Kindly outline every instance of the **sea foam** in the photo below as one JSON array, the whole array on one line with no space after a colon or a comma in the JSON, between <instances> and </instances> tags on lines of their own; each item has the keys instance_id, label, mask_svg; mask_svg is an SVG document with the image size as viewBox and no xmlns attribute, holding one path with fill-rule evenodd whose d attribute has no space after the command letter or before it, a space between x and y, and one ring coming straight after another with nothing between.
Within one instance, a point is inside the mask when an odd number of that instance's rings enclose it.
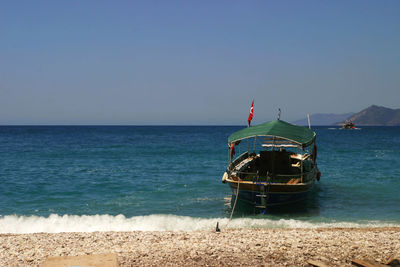
<instances>
[{"instance_id":1,"label":"sea foam","mask_svg":"<svg viewBox=\"0 0 400 267\"><path fill-rule=\"evenodd\" d=\"M218 221L220 229L229 228L329 228L333 228L337 227L344 228L377 227L389 227L400 226L395 223L374 221L352 222L314 222L289 219L282 219L276 220L257 218L237 218L230 221L226 218L200 218L184 216L168 215L158 215L138 216L127 218L123 215L111 216L113 215L62 215L53 214L48 217L32 216L20 216L14 215L0 216L0 233L12 233L16 234L27 233L35 233L44 232L48 233L71 232L119 231L184 231L207 230L214 230Z\"/></svg>"}]
</instances>

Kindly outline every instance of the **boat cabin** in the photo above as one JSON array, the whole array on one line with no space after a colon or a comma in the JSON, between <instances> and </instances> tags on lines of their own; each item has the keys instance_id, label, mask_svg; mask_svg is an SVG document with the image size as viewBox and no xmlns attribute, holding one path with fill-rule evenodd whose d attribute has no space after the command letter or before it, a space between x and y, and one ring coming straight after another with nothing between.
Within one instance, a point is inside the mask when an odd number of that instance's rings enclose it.
<instances>
[{"instance_id":1,"label":"boat cabin","mask_svg":"<svg viewBox=\"0 0 400 267\"><path fill-rule=\"evenodd\" d=\"M315 137L314 132L304 127L297 126L278 120L262 125L261 129L244 129L246 133L230 137L229 148L230 162L227 170L230 177L234 179L236 178L245 181L249 181L260 182L265 181L277 183L300 183L304 182L314 175L308 175L315 169L316 165L315 159L316 155ZM298 136L304 136L304 132L309 133L308 138L295 138ZM236 150L239 150L239 155L235 159L235 153L231 152ZM247 147L244 153L240 154L243 146ZM303 135L298 135L300 130Z\"/></svg>"}]
</instances>

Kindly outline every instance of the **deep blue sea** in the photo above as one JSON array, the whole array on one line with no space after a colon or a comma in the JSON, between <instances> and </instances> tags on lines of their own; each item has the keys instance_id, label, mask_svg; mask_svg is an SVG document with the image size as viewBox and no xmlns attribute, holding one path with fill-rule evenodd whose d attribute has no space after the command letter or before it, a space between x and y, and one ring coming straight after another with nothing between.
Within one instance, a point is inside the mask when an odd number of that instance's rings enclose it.
<instances>
[{"instance_id":1,"label":"deep blue sea","mask_svg":"<svg viewBox=\"0 0 400 267\"><path fill-rule=\"evenodd\" d=\"M218 220L220 227L260 228L267 227L353 227L400 226L400 127L363 127L358 130L340 130L333 127L316 127L318 150L318 164L322 177L304 203L278 210L270 210L265 214L258 214L238 205L231 222L231 191L228 185L220 182L228 161L227 138L231 133L242 128L237 126L0 126L0 233L62 232L83 231L184 230L214 229Z\"/></svg>"}]
</instances>

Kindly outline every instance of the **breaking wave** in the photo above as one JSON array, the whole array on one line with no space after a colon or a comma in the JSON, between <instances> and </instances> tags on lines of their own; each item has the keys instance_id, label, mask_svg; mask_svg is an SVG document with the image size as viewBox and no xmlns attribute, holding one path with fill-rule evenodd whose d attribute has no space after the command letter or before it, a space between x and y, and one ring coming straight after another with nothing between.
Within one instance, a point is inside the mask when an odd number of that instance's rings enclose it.
<instances>
[{"instance_id":1,"label":"breaking wave","mask_svg":"<svg viewBox=\"0 0 400 267\"><path fill-rule=\"evenodd\" d=\"M181 231L214 230L218 221L220 229L227 228L241 228L245 229L254 228L350 228L373 227L400 227L398 223L374 221L348 222L315 222L290 219L283 219L275 220L260 218L237 218L230 221L226 218L200 218L184 216L168 215L158 215L138 216L127 218L123 215L114 216L110 215L62 215L53 214L48 217L32 216L22 216L14 215L0 216L0 233L12 233L16 234L45 232L49 233L70 232L120 231Z\"/></svg>"}]
</instances>

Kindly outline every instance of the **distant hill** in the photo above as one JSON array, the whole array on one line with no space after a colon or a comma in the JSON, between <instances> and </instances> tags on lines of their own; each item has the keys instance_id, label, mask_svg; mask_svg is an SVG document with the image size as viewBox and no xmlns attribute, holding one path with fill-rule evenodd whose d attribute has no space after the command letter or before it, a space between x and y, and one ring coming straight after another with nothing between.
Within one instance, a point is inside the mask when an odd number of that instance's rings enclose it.
<instances>
[{"instance_id":1,"label":"distant hill","mask_svg":"<svg viewBox=\"0 0 400 267\"><path fill-rule=\"evenodd\" d=\"M355 114L356 113L336 114L332 114L316 113L318 114L314 114L310 115L310 119L312 127L313 126L324 126L335 125L339 122L344 121ZM308 122L307 118L305 118L300 120L294 121L291 123L298 125L307 126Z\"/></svg>"},{"instance_id":2,"label":"distant hill","mask_svg":"<svg viewBox=\"0 0 400 267\"><path fill-rule=\"evenodd\" d=\"M393 109L375 105L373 105L357 113L333 114L328 114L320 113L310 115L311 126L319 126L340 125L346 120L350 120L354 122L356 126L400 126L400 109ZM292 122L293 124L307 126L308 124L307 118L303 118L305 119L297 120Z\"/></svg>"},{"instance_id":3,"label":"distant hill","mask_svg":"<svg viewBox=\"0 0 400 267\"><path fill-rule=\"evenodd\" d=\"M348 118L350 120L354 122L356 126L400 126L400 109L392 109L379 106L373 105L355 114ZM341 124L345 119L343 120L339 120L337 124Z\"/></svg>"}]
</instances>

